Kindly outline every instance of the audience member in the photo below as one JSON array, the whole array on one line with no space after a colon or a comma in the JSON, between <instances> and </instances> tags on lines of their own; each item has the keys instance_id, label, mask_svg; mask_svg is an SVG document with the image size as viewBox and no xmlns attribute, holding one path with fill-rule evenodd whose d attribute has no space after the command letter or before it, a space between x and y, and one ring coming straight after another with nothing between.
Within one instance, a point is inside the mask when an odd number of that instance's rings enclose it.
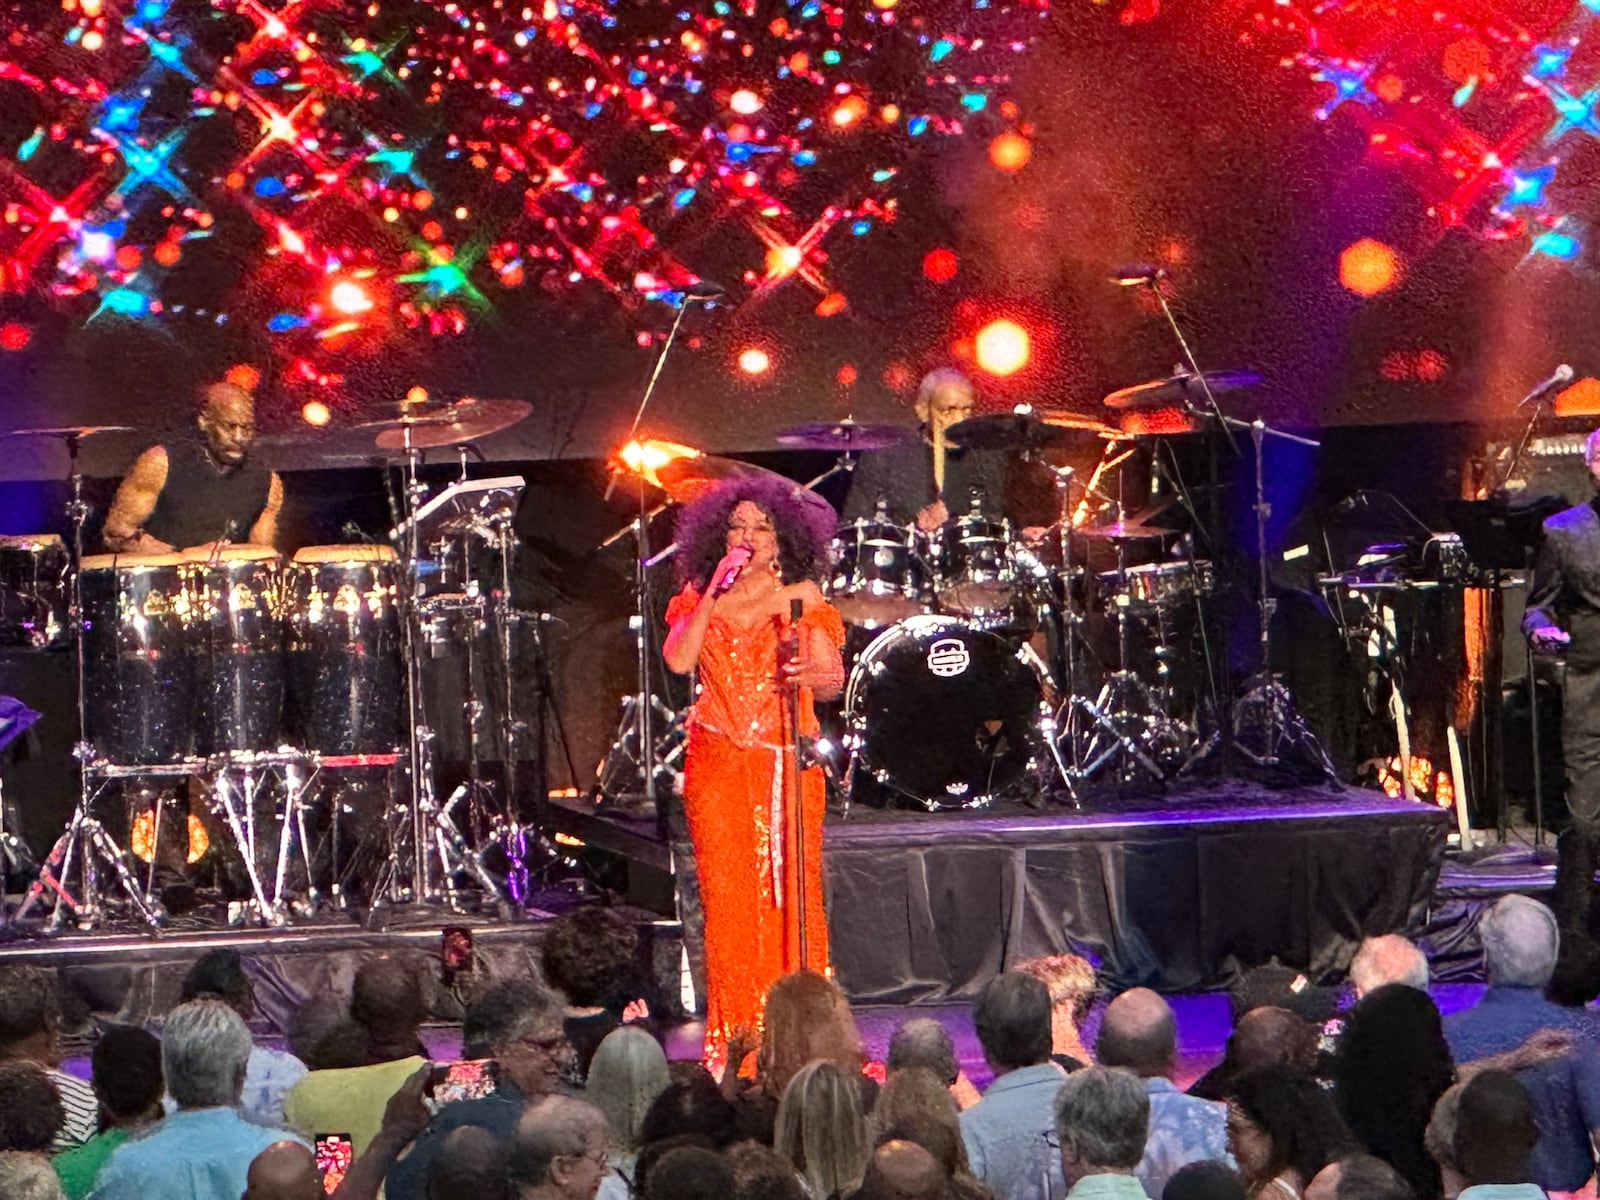
<instances>
[{"instance_id":1,"label":"audience member","mask_svg":"<svg viewBox=\"0 0 1600 1200\"><path fill-rule=\"evenodd\" d=\"M64 1122L52 1148L63 1151L89 1140L97 1131L98 1103L89 1084L59 1070L60 1056L58 1036L59 1017L54 974L31 966L9 966L0 973L0 1062L28 1061L43 1067L57 1090L64 1110Z\"/></svg>"},{"instance_id":2,"label":"audience member","mask_svg":"<svg viewBox=\"0 0 1600 1200\"><path fill-rule=\"evenodd\" d=\"M722 1156L733 1179L732 1200L808 1200L799 1175L787 1161L770 1148L751 1141L744 1141L728 1148Z\"/></svg>"},{"instance_id":3,"label":"audience member","mask_svg":"<svg viewBox=\"0 0 1600 1200\"><path fill-rule=\"evenodd\" d=\"M642 1195L644 1200L724 1200L734 1191L734 1181L728 1165L721 1156L706 1148L694 1146L678 1146L664 1154L649 1173Z\"/></svg>"},{"instance_id":4,"label":"audience member","mask_svg":"<svg viewBox=\"0 0 1600 1200\"><path fill-rule=\"evenodd\" d=\"M1414 1200L1414 1193L1404 1178L1386 1161L1369 1154L1354 1154L1331 1162L1320 1171L1305 1189L1306 1200Z\"/></svg>"},{"instance_id":5,"label":"audience member","mask_svg":"<svg viewBox=\"0 0 1600 1200\"><path fill-rule=\"evenodd\" d=\"M610 1032L600 1044L590 1064L585 1085L585 1096L606 1115L610 1134L610 1172L601 1184L601 1196L608 1200L627 1200L632 1183L637 1154L641 1144L644 1115L671 1082L666 1055L654 1037L643 1029L625 1025Z\"/></svg>"},{"instance_id":6,"label":"audience member","mask_svg":"<svg viewBox=\"0 0 1600 1200\"><path fill-rule=\"evenodd\" d=\"M469 1010L463 1021L465 1052L468 1058L492 1057L496 1064L496 1087L491 1095L447 1104L429 1122L407 1154L390 1168L384 1182L387 1200L422 1200L429 1161L443 1136L460 1126L482 1126L500 1138L510 1134L527 1104L557 1091L572 1059L562 1026L562 1005L556 996L532 981L513 981L492 986Z\"/></svg>"},{"instance_id":7,"label":"audience member","mask_svg":"<svg viewBox=\"0 0 1600 1200\"><path fill-rule=\"evenodd\" d=\"M881 1142L890 1128L899 1126L908 1120L935 1120L948 1126L960 1141L959 1109L949 1091L932 1071L919 1067L908 1067L890 1073L879 1093L869 1125L869 1135L875 1143ZM965 1168L964 1147L961 1161Z\"/></svg>"},{"instance_id":8,"label":"audience member","mask_svg":"<svg viewBox=\"0 0 1600 1200\"><path fill-rule=\"evenodd\" d=\"M413 962L385 955L363 961L354 977L348 1015L366 1032L366 1057L368 1064L384 1064L427 1057L427 1051L420 1041L420 1028L428 1012L421 974Z\"/></svg>"},{"instance_id":9,"label":"audience member","mask_svg":"<svg viewBox=\"0 0 1600 1200\"><path fill-rule=\"evenodd\" d=\"M978 1091L960 1068L949 1031L938 1021L931 1018L913 1018L900 1025L890 1039L885 1066L887 1074L914 1067L925 1068L946 1081L946 1085L960 1109L968 1108L980 1098Z\"/></svg>"},{"instance_id":10,"label":"audience member","mask_svg":"<svg viewBox=\"0 0 1600 1200\"><path fill-rule=\"evenodd\" d=\"M540 961L546 981L563 995L568 1005L564 1028L575 1050L579 1075L585 1075L601 1040L623 1023L625 1013L643 992L637 965L638 935L634 927L608 908L586 904L563 914L547 926L540 944Z\"/></svg>"},{"instance_id":11,"label":"audience member","mask_svg":"<svg viewBox=\"0 0 1600 1200\"><path fill-rule=\"evenodd\" d=\"M1478 922L1489 986L1475 1005L1445 1018L1442 1029L1457 1063L1465 1065L1513 1049L1541 1029L1566 1030L1575 1040L1569 1051L1551 1060L1517 1071L1517 1078L1529 1092L1541 1135L1529 1162L1528 1179L1549 1191L1570 1191L1582 1188L1595 1171L1592 1137L1600 1133L1600 1025L1592 1012L1564 1007L1546 1000L1542 990L1550 980L1560 947L1554 914L1545 906L1525 896L1508 895L1491 907Z\"/></svg>"},{"instance_id":12,"label":"audience member","mask_svg":"<svg viewBox=\"0 0 1600 1200\"><path fill-rule=\"evenodd\" d=\"M0 1196L7 1200L65 1200L59 1181L46 1157L36 1153L15 1151L0 1152Z\"/></svg>"},{"instance_id":13,"label":"audience member","mask_svg":"<svg viewBox=\"0 0 1600 1200\"><path fill-rule=\"evenodd\" d=\"M1301 1200L1305 1187L1330 1161L1354 1148L1331 1097L1313 1078L1278 1067L1270 1067L1240 1077L1228 1107L1228 1142L1250 1200Z\"/></svg>"},{"instance_id":14,"label":"audience member","mask_svg":"<svg viewBox=\"0 0 1600 1200\"><path fill-rule=\"evenodd\" d=\"M593 1200L606 1169L607 1131L605 1115L589 1102L569 1096L548 1095L525 1109L512 1130L507 1155L507 1175L513 1200ZM717 1199L725 1197L730 1185Z\"/></svg>"},{"instance_id":15,"label":"audience member","mask_svg":"<svg viewBox=\"0 0 1600 1200\"><path fill-rule=\"evenodd\" d=\"M1055 1095L1067 1073L1051 1060L1051 1007L1048 990L1036 977L1009 971L989 980L973 1005L976 1034L995 1077L980 1101L960 1114L962 1134L973 1175L993 1188L1001 1200L1047 1200L1057 1173L1057 1157L1048 1137L1056 1119Z\"/></svg>"},{"instance_id":16,"label":"audience member","mask_svg":"<svg viewBox=\"0 0 1600 1200\"><path fill-rule=\"evenodd\" d=\"M1429 994L1406 984L1389 982L1367 993L1350 1011L1332 1061L1335 1099L1348 1129L1368 1152L1391 1164L1405 1178L1418 1200L1435 1200L1440 1194L1439 1169L1424 1148L1423 1137L1436 1100L1454 1080L1454 1066L1442 1030L1439 1014Z\"/></svg>"},{"instance_id":17,"label":"audience member","mask_svg":"<svg viewBox=\"0 0 1600 1200\"><path fill-rule=\"evenodd\" d=\"M168 1092L178 1110L116 1148L106 1161L93 1194L96 1200L209 1200L242 1194L250 1162L260 1150L289 1135L249 1122L238 1107L252 1047L249 1029L234 1008L219 1000L204 999L186 1002L169 1013L162 1036L162 1063Z\"/></svg>"},{"instance_id":18,"label":"audience member","mask_svg":"<svg viewBox=\"0 0 1600 1200\"><path fill-rule=\"evenodd\" d=\"M1177 1026L1173 1011L1163 998L1151 990L1138 987L1113 998L1102 1016L1096 1047L1097 1059L1102 1066L1124 1068L1140 1078L1150 1101L1147 1143L1136 1174L1151 1200L1159 1200L1170 1176L1187 1163L1208 1159L1221 1160L1227 1157L1227 1105L1182 1094L1171 1080L1177 1065Z\"/></svg>"},{"instance_id":19,"label":"audience member","mask_svg":"<svg viewBox=\"0 0 1600 1200\"><path fill-rule=\"evenodd\" d=\"M297 1008L290 1019L287 1036L290 1051L311 1071L346 1069L367 1065L367 1031L349 1015L346 999L336 992L323 992L310 997Z\"/></svg>"},{"instance_id":20,"label":"audience member","mask_svg":"<svg viewBox=\"0 0 1600 1200\"><path fill-rule=\"evenodd\" d=\"M1160 1200L1245 1200L1244 1188L1237 1172L1222 1162L1213 1160L1200 1160L1180 1168L1168 1181Z\"/></svg>"},{"instance_id":21,"label":"audience member","mask_svg":"<svg viewBox=\"0 0 1600 1200\"><path fill-rule=\"evenodd\" d=\"M808 1063L821 1058L832 1062L859 1087L862 1113L870 1113L876 1097L876 1082L860 1072L867 1059L860 1034L846 998L833 982L815 971L801 970L778 978L768 992L754 1086L746 1086L732 1072L745 1048L741 1039L731 1041L729 1051L729 1068L723 1079L724 1090L735 1103L741 1136L772 1145L778 1101L793 1076Z\"/></svg>"},{"instance_id":22,"label":"audience member","mask_svg":"<svg viewBox=\"0 0 1600 1200\"><path fill-rule=\"evenodd\" d=\"M1445 1091L1436 1102L1424 1136L1424 1145L1430 1155L1440 1168L1443 1200L1454 1200L1466 1185L1455 1156L1454 1144L1460 1094L1465 1086L1465 1082L1457 1082Z\"/></svg>"},{"instance_id":23,"label":"audience member","mask_svg":"<svg viewBox=\"0 0 1600 1200\"><path fill-rule=\"evenodd\" d=\"M311 1041L315 1068L296 1082L284 1096L283 1107L288 1126L307 1136L331 1129L350 1134L356 1155L365 1151L381 1125L387 1103L406 1080L428 1061L418 1033L426 1011L421 981L415 967L402 960L385 956L366 960L356 972L351 1002L352 1017L339 1020L330 1006L318 1003L314 1017L294 1031ZM343 1067L322 1068L323 1060L346 1062Z\"/></svg>"},{"instance_id":24,"label":"audience member","mask_svg":"<svg viewBox=\"0 0 1600 1200\"><path fill-rule=\"evenodd\" d=\"M1386 984L1401 984L1424 992L1428 990L1430 975L1426 955L1412 942L1398 933L1365 938L1359 945L1351 960L1348 972L1348 978L1357 999Z\"/></svg>"},{"instance_id":25,"label":"audience member","mask_svg":"<svg viewBox=\"0 0 1600 1200\"><path fill-rule=\"evenodd\" d=\"M238 1106L244 1114L263 1125L278 1127L285 1125L283 1096L308 1070L292 1053L252 1044L247 1072ZM227 1003L247 1025L255 1014L254 992L237 950L217 949L202 955L189 970L180 989L180 1003L202 998L212 998Z\"/></svg>"},{"instance_id":26,"label":"audience member","mask_svg":"<svg viewBox=\"0 0 1600 1200\"><path fill-rule=\"evenodd\" d=\"M1087 959L1070 953L1030 959L1017 963L1013 969L1039 979L1048 989L1052 1007L1052 1058L1067 1071L1078 1069L1092 1061L1081 1039L1081 1028L1096 995L1096 980L1094 968Z\"/></svg>"},{"instance_id":27,"label":"audience member","mask_svg":"<svg viewBox=\"0 0 1600 1200\"><path fill-rule=\"evenodd\" d=\"M0 1062L0 1152L13 1151L46 1154L55 1143L65 1121L64 1110L59 1093L43 1067L33 1061Z\"/></svg>"},{"instance_id":28,"label":"audience member","mask_svg":"<svg viewBox=\"0 0 1600 1200\"><path fill-rule=\"evenodd\" d=\"M93 1188L104 1165L116 1148L161 1117L165 1085L161 1062L161 1043L154 1035L136 1026L114 1025L103 1031L91 1054L91 1082L99 1103L101 1131L82 1145L58 1154L52 1161L68 1200L82 1200Z\"/></svg>"},{"instance_id":29,"label":"audience member","mask_svg":"<svg viewBox=\"0 0 1600 1200\"><path fill-rule=\"evenodd\" d=\"M738 1140L737 1118L734 1108L705 1069L697 1066L687 1078L673 1082L659 1094L642 1118L639 1134L641 1154L645 1146L677 1137L690 1136L702 1139L706 1145L719 1150Z\"/></svg>"},{"instance_id":30,"label":"audience member","mask_svg":"<svg viewBox=\"0 0 1600 1200\"><path fill-rule=\"evenodd\" d=\"M259 1152L249 1165L246 1177L246 1188L241 1200L322 1200L323 1192L321 1177L314 1154L304 1145L291 1141L276 1142Z\"/></svg>"},{"instance_id":31,"label":"audience member","mask_svg":"<svg viewBox=\"0 0 1600 1200\"><path fill-rule=\"evenodd\" d=\"M504 1158L505 1149L489 1130L476 1126L462 1126L452 1131L443 1138L429 1166L426 1178L426 1200L510 1200Z\"/></svg>"},{"instance_id":32,"label":"audience member","mask_svg":"<svg viewBox=\"0 0 1600 1200\"><path fill-rule=\"evenodd\" d=\"M1271 1066L1281 1066L1309 1074L1318 1074L1320 1030L1304 1017L1288 1009L1275 1006L1262 1006L1250 1010L1238 1019L1227 1041L1222 1060L1189 1088L1188 1094L1197 1098L1225 1101L1231 1093L1233 1081L1252 1071Z\"/></svg>"},{"instance_id":33,"label":"audience member","mask_svg":"<svg viewBox=\"0 0 1600 1200\"><path fill-rule=\"evenodd\" d=\"M667 1155L680 1148L689 1147L717 1152L718 1148L702 1135L692 1134L683 1134L645 1143L637 1159L635 1181L631 1195L636 1198L649 1194L649 1180L655 1166Z\"/></svg>"},{"instance_id":34,"label":"audience member","mask_svg":"<svg viewBox=\"0 0 1600 1200\"><path fill-rule=\"evenodd\" d=\"M946 1200L949 1182L947 1173L935 1158L922 1146L910 1141L893 1139L876 1148L868 1160L861 1185L853 1194L854 1200Z\"/></svg>"},{"instance_id":35,"label":"audience member","mask_svg":"<svg viewBox=\"0 0 1600 1200\"><path fill-rule=\"evenodd\" d=\"M793 1165L809 1185L808 1190L816 1200L834 1200L860 1184L868 1155L868 1139L855 1075L847 1075L832 1061L818 1060L806 1065L791 1078L778 1107L773 1148Z\"/></svg>"},{"instance_id":36,"label":"audience member","mask_svg":"<svg viewBox=\"0 0 1600 1200\"><path fill-rule=\"evenodd\" d=\"M1540 1200L1544 1191L1529 1180L1530 1154L1539 1136L1532 1096L1515 1077L1506 1072L1488 1071L1478 1074L1464 1086L1458 1099L1454 1143L1455 1157L1467 1185L1460 1194L1464 1200Z\"/></svg>"},{"instance_id":37,"label":"audience member","mask_svg":"<svg viewBox=\"0 0 1600 1200\"><path fill-rule=\"evenodd\" d=\"M1054 1104L1054 1132L1059 1151L1059 1173L1070 1200L1144 1200L1145 1192L1134 1173L1143 1156L1148 1134L1149 1098L1139 1080L1123 1070L1097 1066L1067 1075Z\"/></svg>"},{"instance_id":38,"label":"audience member","mask_svg":"<svg viewBox=\"0 0 1600 1200\"><path fill-rule=\"evenodd\" d=\"M338 1200L377 1200L385 1185L386 1176L397 1160L428 1127L434 1116L426 1101L431 1079L431 1068L425 1067L416 1072L389 1100L378 1132L364 1152L358 1155L335 1194ZM421 1194L425 1194L433 1175L432 1167L449 1135L444 1135L435 1145L423 1175L424 1183ZM467 1200L499 1200L492 1192L482 1197L470 1195ZM485 1131L492 1145L498 1145L498 1139ZM503 1170L498 1177L504 1181ZM464 1129L477 1126L460 1126Z\"/></svg>"}]
</instances>

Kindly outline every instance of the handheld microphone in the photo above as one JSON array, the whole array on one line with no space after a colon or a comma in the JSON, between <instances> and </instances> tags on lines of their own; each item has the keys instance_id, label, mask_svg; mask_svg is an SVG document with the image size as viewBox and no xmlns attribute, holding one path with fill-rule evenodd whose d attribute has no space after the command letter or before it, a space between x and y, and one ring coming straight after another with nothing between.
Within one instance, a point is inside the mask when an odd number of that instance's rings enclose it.
<instances>
[{"instance_id":1,"label":"handheld microphone","mask_svg":"<svg viewBox=\"0 0 1600 1200\"><path fill-rule=\"evenodd\" d=\"M733 567L719 580L714 580L712 586L712 595L717 596L725 594L730 590L739 577L752 556L751 548L744 546L738 546L731 553L737 552L742 555L740 561Z\"/></svg>"},{"instance_id":2,"label":"handheld microphone","mask_svg":"<svg viewBox=\"0 0 1600 1200\"><path fill-rule=\"evenodd\" d=\"M1574 377L1575 372L1570 365L1563 363L1554 370L1551 375L1533 388L1518 404L1519 408L1542 401L1551 391L1570 382Z\"/></svg>"},{"instance_id":3,"label":"handheld microphone","mask_svg":"<svg viewBox=\"0 0 1600 1200\"><path fill-rule=\"evenodd\" d=\"M1170 276L1164 267L1148 263L1132 263L1114 267L1108 279L1117 286L1128 287L1150 285Z\"/></svg>"}]
</instances>

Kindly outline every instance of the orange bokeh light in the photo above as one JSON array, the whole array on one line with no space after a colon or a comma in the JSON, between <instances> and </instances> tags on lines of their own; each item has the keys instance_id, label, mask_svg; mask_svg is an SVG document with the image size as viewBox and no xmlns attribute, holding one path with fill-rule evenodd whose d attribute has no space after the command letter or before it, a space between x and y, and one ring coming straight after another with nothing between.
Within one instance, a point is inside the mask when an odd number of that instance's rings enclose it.
<instances>
[{"instance_id":1,"label":"orange bokeh light","mask_svg":"<svg viewBox=\"0 0 1600 1200\"><path fill-rule=\"evenodd\" d=\"M785 277L795 272L802 265L803 255L798 246L789 245L773 246L767 252L765 261L768 275L773 278Z\"/></svg>"},{"instance_id":2,"label":"orange bokeh light","mask_svg":"<svg viewBox=\"0 0 1600 1200\"><path fill-rule=\"evenodd\" d=\"M304 404L301 411L302 418L307 424L317 427L327 426L331 421L332 413L328 406L321 401L313 400Z\"/></svg>"},{"instance_id":3,"label":"orange bokeh light","mask_svg":"<svg viewBox=\"0 0 1600 1200\"><path fill-rule=\"evenodd\" d=\"M1372 238L1362 238L1346 247L1339 259L1339 278L1342 285L1358 295L1371 296L1388 288L1399 280L1401 269L1399 254L1391 247Z\"/></svg>"},{"instance_id":4,"label":"orange bokeh light","mask_svg":"<svg viewBox=\"0 0 1600 1200\"><path fill-rule=\"evenodd\" d=\"M755 375L763 374L770 369L771 363L770 357L766 351L758 347L750 347L741 351L737 359L740 369L748 374Z\"/></svg>"},{"instance_id":5,"label":"orange bokeh light","mask_svg":"<svg viewBox=\"0 0 1600 1200\"><path fill-rule=\"evenodd\" d=\"M748 89L739 89L730 95L729 106L732 111L741 115L751 115L759 111L763 105L763 100L758 94Z\"/></svg>"},{"instance_id":6,"label":"orange bokeh light","mask_svg":"<svg viewBox=\"0 0 1600 1200\"><path fill-rule=\"evenodd\" d=\"M989 148L989 156L994 166L1000 170L1011 173L1021 170L1031 159L1032 147L1028 139L1017 132L1007 131L995 137L991 142Z\"/></svg>"},{"instance_id":7,"label":"orange bokeh light","mask_svg":"<svg viewBox=\"0 0 1600 1200\"><path fill-rule=\"evenodd\" d=\"M990 322L979 330L974 340L974 354L977 364L986 371L997 376L1009 376L1026 366L1031 356L1031 338L1023 326L1007 318L1001 318Z\"/></svg>"},{"instance_id":8,"label":"orange bokeh light","mask_svg":"<svg viewBox=\"0 0 1600 1200\"><path fill-rule=\"evenodd\" d=\"M32 331L30 327L20 322L8 322L0 326L0 349L8 351L18 351L25 348L30 343L32 336Z\"/></svg>"},{"instance_id":9,"label":"orange bokeh light","mask_svg":"<svg viewBox=\"0 0 1600 1200\"><path fill-rule=\"evenodd\" d=\"M858 95L846 95L835 108L832 115L832 121L835 126L842 128L848 127L854 124L868 113L868 103Z\"/></svg>"},{"instance_id":10,"label":"orange bokeh light","mask_svg":"<svg viewBox=\"0 0 1600 1200\"><path fill-rule=\"evenodd\" d=\"M260 378L260 373L258 369L248 364L235 364L226 371L224 377L226 381L247 391L253 391L259 382Z\"/></svg>"}]
</instances>

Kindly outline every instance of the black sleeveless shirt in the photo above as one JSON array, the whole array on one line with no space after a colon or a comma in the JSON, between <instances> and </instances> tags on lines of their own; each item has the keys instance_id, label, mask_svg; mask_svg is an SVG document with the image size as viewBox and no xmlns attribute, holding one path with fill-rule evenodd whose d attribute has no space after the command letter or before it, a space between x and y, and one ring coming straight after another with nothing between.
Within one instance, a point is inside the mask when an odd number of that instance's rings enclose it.
<instances>
[{"instance_id":1,"label":"black sleeveless shirt","mask_svg":"<svg viewBox=\"0 0 1600 1200\"><path fill-rule=\"evenodd\" d=\"M143 527L151 536L180 549L222 538L242 543L268 502L271 470L248 458L238 466L219 467L208 454L202 441L187 437L166 445L168 474L156 505Z\"/></svg>"}]
</instances>

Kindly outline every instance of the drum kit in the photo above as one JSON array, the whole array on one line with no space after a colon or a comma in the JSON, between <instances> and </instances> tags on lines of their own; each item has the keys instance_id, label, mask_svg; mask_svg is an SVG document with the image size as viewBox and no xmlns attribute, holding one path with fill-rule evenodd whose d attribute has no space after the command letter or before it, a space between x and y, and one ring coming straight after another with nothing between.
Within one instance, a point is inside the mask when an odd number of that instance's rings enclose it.
<instances>
[{"instance_id":1,"label":"drum kit","mask_svg":"<svg viewBox=\"0 0 1600 1200\"><path fill-rule=\"evenodd\" d=\"M525 615L511 607L513 524L522 478L466 479L464 452L461 478L430 496L418 476L427 449L460 447L519 422L532 408L519 401L467 400L374 422L378 448L401 452L406 508L386 542L307 546L286 559L270 547L220 544L167 554L86 554L79 446L106 427L16 431L7 437L60 437L70 456L72 545L53 535L0 538L0 644L33 650L71 644L82 739L75 748L82 784L75 813L10 921L18 924L49 905L48 929L91 928L126 911L153 928L167 919L156 878L165 807L188 808L214 844L219 834L249 882L243 898L230 905L231 920L275 925L314 914L324 900L346 908L339 861L340 789L321 812L315 781L351 773L384 773L383 862L367 896L372 904L442 901L459 908L468 882L490 903L521 904L528 888L530 835L517 816L514 741L527 726L512 716L509 694L516 635ZM459 650L467 656L469 779L442 804L433 793L429 730L421 704L423 659ZM503 722L505 780L493 785L478 770L481 725L492 709ZM475 693L479 636L489 631L506 693L488 705ZM318 869L307 826L309 815L330 832L330 861ZM125 847L106 824L121 828L107 793L119 788L128 802ZM408 795L394 783L397 769L409 777Z\"/></svg>"}]
</instances>

